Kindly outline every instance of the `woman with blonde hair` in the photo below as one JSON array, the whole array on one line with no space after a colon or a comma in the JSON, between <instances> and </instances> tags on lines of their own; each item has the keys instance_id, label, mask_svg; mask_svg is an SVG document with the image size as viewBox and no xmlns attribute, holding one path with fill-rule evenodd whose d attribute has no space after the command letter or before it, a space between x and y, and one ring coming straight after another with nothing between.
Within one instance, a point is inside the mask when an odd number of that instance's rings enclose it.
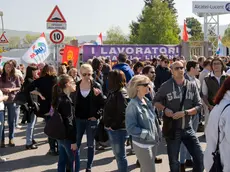
<instances>
[{"instance_id":1,"label":"woman with blonde hair","mask_svg":"<svg viewBox=\"0 0 230 172\"><path fill-rule=\"evenodd\" d=\"M149 93L150 89L150 80L148 77L141 75L136 75L130 80L128 87L128 94L130 99L131 99L126 109L126 127L127 131L132 137L133 146L138 160L139 160L141 168L141 172L155 172L155 166L156 148L159 143L161 139L161 132L158 121L156 117L155 111L153 107L151 102L144 96Z\"/></svg>"},{"instance_id":2,"label":"woman with blonde hair","mask_svg":"<svg viewBox=\"0 0 230 172\"><path fill-rule=\"evenodd\" d=\"M77 146L78 148L76 158L76 165L77 163L76 172L80 171L80 147L82 142L82 138L85 132L86 132L88 152L88 158L86 172L90 172L91 170L94 156L95 148L94 138L96 133L100 116L98 112L104 105L104 97L101 90L102 90L100 84L94 81L92 76L93 72L92 66L88 64L83 64L80 68L80 74L82 79L81 80L77 82L75 96L74 94L76 124L77 128Z\"/></svg>"}]
</instances>

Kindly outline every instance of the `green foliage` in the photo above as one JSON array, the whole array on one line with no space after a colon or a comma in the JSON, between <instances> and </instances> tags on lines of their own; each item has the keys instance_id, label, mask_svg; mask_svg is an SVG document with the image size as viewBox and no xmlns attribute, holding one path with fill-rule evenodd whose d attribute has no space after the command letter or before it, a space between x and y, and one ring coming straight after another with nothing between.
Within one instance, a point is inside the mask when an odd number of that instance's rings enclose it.
<instances>
[{"instance_id":1,"label":"green foliage","mask_svg":"<svg viewBox=\"0 0 230 172\"><path fill-rule=\"evenodd\" d=\"M160 0L153 0L151 6L145 6L142 15L144 21L139 23L138 35L134 35L132 31L131 32L130 39L131 43L144 44L178 44L179 42L179 28L177 24L176 16L172 14L172 11L168 8L168 4L163 2ZM132 28L133 25L129 26Z\"/></svg>"},{"instance_id":2,"label":"green foliage","mask_svg":"<svg viewBox=\"0 0 230 172\"><path fill-rule=\"evenodd\" d=\"M69 43L76 38L69 36L65 36L63 43L66 44L71 44Z\"/></svg>"},{"instance_id":3,"label":"green foliage","mask_svg":"<svg viewBox=\"0 0 230 172\"><path fill-rule=\"evenodd\" d=\"M9 40L9 48L12 49L19 48L20 41L20 37L16 36L12 36L14 37L10 37Z\"/></svg>"},{"instance_id":4,"label":"green foliage","mask_svg":"<svg viewBox=\"0 0 230 172\"><path fill-rule=\"evenodd\" d=\"M191 41L199 41L203 40L204 34L202 31L202 26L200 22L196 19L193 17L188 17L190 18L186 18L187 28L188 28L191 30L187 33L191 35L191 38L188 39Z\"/></svg>"},{"instance_id":5,"label":"green foliage","mask_svg":"<svg viewBox=\"0 0 230 172\"><path fill-rule=\"evenodd\" d=\"M106 40L102 42L105 44L128 44L129 42L125 34L122 32L121 28L117 26L118 27L112 27L108 30L106 36L107 34Z\"/></svg>"},{"instance_id":6,"label":"green foliage","mask_svg":"<svg viewBox=\"0 0 230 172\"><path fill-rule=\"evenodd\" d=\"M227 29L226 29L223 37L222 40L223 45L227 47L230 47L230 27L229 25Z\"/></svg>"},{"instance_id":7,"label":"green foliage","mask_svg":"<svg viewBox=\"0 0 230 172\"><path fill-rule=\"evenodd\" d=\"M33 35L27 34L24 38L24 42L27 44L31 44L36 41L39 37L41 35Z\"/></svg>"}]
</instances>

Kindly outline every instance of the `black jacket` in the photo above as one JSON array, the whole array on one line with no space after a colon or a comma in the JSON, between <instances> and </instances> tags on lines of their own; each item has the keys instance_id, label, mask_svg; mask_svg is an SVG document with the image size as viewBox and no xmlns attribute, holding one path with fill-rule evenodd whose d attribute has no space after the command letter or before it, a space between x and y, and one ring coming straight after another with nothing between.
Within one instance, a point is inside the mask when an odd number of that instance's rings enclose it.
<instances>
[{"instance_id":1,"label":"black jacket","mask_svg":"<svg viewBox=\"0 0 230 172\"><path fill-rule=\"evenodd\" d=\"M101 117L99 113L98 113L104 106L106 98L103 94L102 89L100 84L94 81L92 81L91 86L91 91L89 104L87 105L90 109L89 113L91 113L88 116L89 118L94 117L97 119L99 119ZM76 92L71 95L73 102L74 100L75 108L75 114L76 118L79 118L78 110L80 105L78 94L80 93L80 87L81 79L76 85ZM97 96L94 95L94 93L93 89L96 88L100 89L102 93Z\"/></svg>"},{"instance_id":2,"label":"black jacket","mask_svg":"<svg viewBox=\"0 0 230 172\"><path fill-rule=\"evenodd\" d=\"M155 91L159 91L158 90L163 83L167 81L167 80L171 78L172 75L169 69L170 68L163 68L162 66L158 65L155 71L156 73L156 77L154 83L155 87Z\"/></svg>"},{"instance_id":3,"label":"black jacket","mask_svg":"<svg viewBox=\"0 0 230 172\"><path fill-rule=\"evenodd\" d=\"M103 119L105 127L110 127L114 130L123 129L125 129L125 111L128 104L129 99L128 97L127 92L124 87L123 89L111 92L109 92L108 96L104 109L104 114Z\"/></svg>"},{"instance_id":4,"label":"black jacket","mask_svg":"<svg viewBox=\"0 0 230 172\"><path fill-rule=\"evenodd\" d=\"M49 112L51 107L52 95L52 91L53 87L57 82L57 78L56 76L52 76L46 75L46 76L39 78L35 80L34 81L31 85L30 87L30 91L32 91L36 89L45 97L45 100L41 100L39 96L38 98L38 102L40 105L40 111L39 113L43 115Z\"/></svg>"},{"instance_id":5,"label":"black jacket","mask_svg":"<svg viewBox=\"0 0 230 172\"><path fill-rule=\"evenodd\" d=\"M74 114L74 105L70 97L69 97L64 93L60 95L60 101L58 107L58 111L61 115L63 119L64 124L66 128L66 139L71 141L72 143L76 143L76 122Z\"/></svg>"},{"instance_id":6,"label":"black jacket","mask_svg":"<svg viewBox=\"0 0 230 172\"><path fill-rule=\"evenodd\" d=\"M30 91L30 87L32 83L34 80L30 78L25 78L25 80L22 86L23 91L27 99L28 106L31 106L29 107L33 106L33 102L37 102L38 100L38 96L36 95L31 95Z\"/></svg>"}]
</instances>

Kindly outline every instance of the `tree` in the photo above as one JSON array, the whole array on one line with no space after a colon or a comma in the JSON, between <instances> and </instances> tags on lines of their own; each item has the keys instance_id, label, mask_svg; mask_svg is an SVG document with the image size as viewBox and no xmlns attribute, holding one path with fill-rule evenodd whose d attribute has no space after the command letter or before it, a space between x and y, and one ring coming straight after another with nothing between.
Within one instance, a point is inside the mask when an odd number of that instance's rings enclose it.
<instances>
[{"instance_id":1,"label":"tree","mask_svg":"<svg viewBox=\"0 0 230 172\"><path fill-rule=\"evenodd\" d=\"M223 45L227 47L230 47L230 24L227 29L226 29L223 37L222 40Z\"/></svg>"},{"instance_id":2,"label":"tree","mask_svg":"<svg viewBox=\"0 0 230 172\"><path fill-rule=\"evenodd\" d=\"M143 44L178 44L179 42L179 35L178 37L179 32L179 28L177 23L176 16L172 14L171 10L168 8L168 4L163 2L160 0L153 0L152 5L152 7L146 6L143 12L143 14L144 22L141 22L139 27L137 39L136 37L136 43Z\"/></svg>"},{"instance_id":3,"label":"tree","mask_svg":"<svg viewBox=\"0 0 230 172\"><path fill-rule=\"evenodd\" d=\"M160 0L163 2L168 3L168 7L172 12L173 14L177 14L177 9L173 6L175 6L174 0ZM145 6L147 6L152 7L153 5L153 1L155 0L144 0L145 4Z\"/></svg>"},{"instance_id":4,"label":"tree","mask_svg":"<svg viewBox=\"0 0 230 172\"><path fill-rule=\"evenodd\" d=\"M168 3L168 7L172 12L174 15L177 15L177 9L173 6L175 6L174 0L162 0L162 2L164 2Z\"/></svg>"},{"instance_id":5,"label":"tree","mask_svg":"<svg viewBox=\"0 0 230 172\"><path fill-rule=\"evenodd\" d=\"M119 26L115 26L117 27L111 27L107 32L106 40L102 43L107 44L128 44L129 41L128 40L126 36L123 32Z\"/></svg>"},{"instance_id":6,"label":"tree","mask_svg":"<svg viewBox=\"0 0 230 172\"><path fill-rule=\"evenodd\" d=\"M63 43L68 44L70 44L71 41L77 38L69 36L65 36Z\"/></svg>"},{"instance_id":7,"label":"tree","mask_svg":"<svg viewBox=\"0 0 230 172\"><path fill-rule=\"evenodd\" d=\"M157 0L144 0L145 4L143 11L142 9L142 14L138 16L137 21L132 21L132 22L129 27L130 27L131 31L130 38L130 43L137 43L137 39L139 35L140 24L144 22L145 22L144 12L146 8L154 8L155 2ZM175 5L174 0L158 0L159 4L160 2L166 4L167 4L167 6L170 11L173 18L177 18L177 11L175 7L173 6ZM176 29L178 34L180 33L178 26L174 29ZM159 15L158 18L160 17Z\"/></svg>"},{"instance_id":8,"label":"tree","mask_svg":"<svg viewBox=\"0 0 230 172\"><path fill-rule=\"evenodd\" d=\"M28 44L32 44L33 43L39 38L40 34L34 35L27 34L24 38L23 41L24 39L24 43Z\"/></svg>"},{"instance_id":9,"label":"tree","mask_svg":"<svg viewBox=\"0 0 230 172\"><path fill-rule=\"evenodd\" d=\"M10 37L9 40L9 48L12 49L19 48L20 41L20 37L16 36L12 36L14 37Z\"/></svg>"},{"instance_id":10,"label":"tree","mask_svg":"<svg viewBox=\"0 0 230 172\"><path fill-rule=\"evenodd\" d=\"M193 17L188 17L187 19L186 17L187 28L188 28L191 30L187 33L191 35L190 41L202 41L204 36L204 33L202 31L202 26L200 22L196 19Z\"/></svg>"}]
</instances>

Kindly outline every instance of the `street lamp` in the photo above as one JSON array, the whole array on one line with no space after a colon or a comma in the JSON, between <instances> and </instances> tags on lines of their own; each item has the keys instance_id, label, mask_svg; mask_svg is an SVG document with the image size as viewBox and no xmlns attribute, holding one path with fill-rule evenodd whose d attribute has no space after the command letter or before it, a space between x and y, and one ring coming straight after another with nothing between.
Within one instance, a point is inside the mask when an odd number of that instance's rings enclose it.
<instances>
[{"instance_id":1,"label":"street lamp","mask_svg":"<svg viewBox=\"0 0 230 172\"><path fill-rule=\"evenodd\" d=\"M4 26L3 17L3 13L4 12L0 11L0 15L2 24L2 33L4 33Z\"/></svg>"}]
</instances>

